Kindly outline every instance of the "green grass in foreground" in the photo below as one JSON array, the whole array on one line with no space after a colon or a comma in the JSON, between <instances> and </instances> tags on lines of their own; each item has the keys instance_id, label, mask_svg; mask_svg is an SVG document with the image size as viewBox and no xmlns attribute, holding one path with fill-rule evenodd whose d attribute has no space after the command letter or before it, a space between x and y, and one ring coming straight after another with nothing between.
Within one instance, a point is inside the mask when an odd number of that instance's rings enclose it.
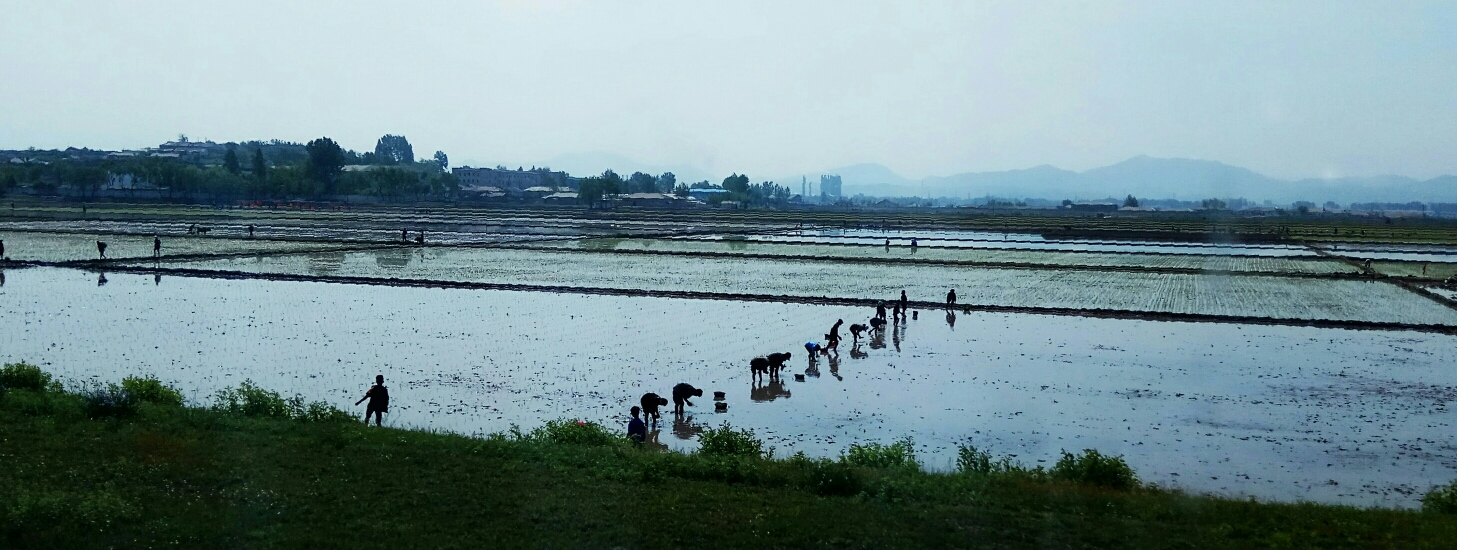
<instances>
[{"instance_id":1,"label":"green grass in foreground","mask_svg":"<svg viewBox=\"0 0 1457 550\"><path fill-rule=\"evenodd\" d=\"M1091 453L1067 455L1053 470L1029 469L968 447L960 454L961 473L923 473L907 444L855 446L838 460L767 459L752 434L726 427L705 433L705 455L643 451L614 432L592 424L558 420L535 430L480 438L364 426L322 403L307 404L247 384L224 392L213 409L180 406L180 395L148 379L130 378L122 384L67 393L37 369L6 366L0 380L0 546L22 548L180 547L191 548L329 547L448 548L505 547L864 547L1018 547L1449 548L1457 533L1457 515L1305 504L1270 504L1196 496L1140 486L1122 461Z\"/></svg>"}]
</instances>

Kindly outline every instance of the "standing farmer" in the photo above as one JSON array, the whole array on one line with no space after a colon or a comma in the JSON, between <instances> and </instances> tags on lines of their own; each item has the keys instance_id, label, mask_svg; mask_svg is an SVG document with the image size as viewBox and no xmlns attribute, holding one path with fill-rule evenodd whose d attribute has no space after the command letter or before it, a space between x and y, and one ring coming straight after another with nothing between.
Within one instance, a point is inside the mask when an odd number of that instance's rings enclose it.
<instances>
[{"instance_id":1,"label":"standing farmer","mask_svg":"<svg viewBox=\"0 0 1457 550\"><path fill-rule=\"evenodd\" d=\"M369 400L364 421L366 426L372 413L375 418L377 427L382 425L382 414L387 412L389 402L388 389L383 385L384 379L382 375L376 375L376 384L368 390L363 398L356 402L356 406L367 399Z\"/></svg>"},{"instance_id":2,"label":"standing farmer","mask_svg":"<svg viewBox=\"0 0 1457 550\"><path fill-rule=\"evenodd\" d=\"M154 241L153 245L154 253L154 258L160 256L161 242L159 237L154 235Z\"/></svg>"},{"instance_id":3,"label":"standing farmer","mask_svg":"<svg viewBox=\"0 0 1457 550\"><path fill-rule=\"evenodd\" d=\"M97 247L100 259L105 259L105 251L107 247L107 243L101 241L97 241Z\"/></svg>"}]
</instances>

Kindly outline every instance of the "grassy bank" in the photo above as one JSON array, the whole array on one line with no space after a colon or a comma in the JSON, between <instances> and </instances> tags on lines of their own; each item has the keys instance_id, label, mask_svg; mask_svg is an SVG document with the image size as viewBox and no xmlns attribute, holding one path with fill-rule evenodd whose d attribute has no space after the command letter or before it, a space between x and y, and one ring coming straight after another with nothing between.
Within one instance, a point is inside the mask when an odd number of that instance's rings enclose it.
<instances>
[{"instance_id":1,"label":"grassy bank","mask_svg":"<svg viewBox=\"0 0 1457 550\"><path fill-rule=\"evenodd\" d=\"M136 547L430 547L1005 547L1347 547L1448 548L1457 533L1457 516L1430 512L1361 509L1308 504L1269 504L1188 495L1141 486L1120 460L1089 453L1068 456L1051 470L1031 469L964 447L958 473L924 473L905 445L851 447L838 461L797 456L769 459L751 434L727 428L708 431L701 453L689 455L640 449L611 429L569 421L484 438L367 427L326 405L290 399L247 385L221 393L211 408L186 407L177 393L149 379L129 379L119 385L66 391L37 371L11 368L0 375L0 546L47 548Z\"/></svg>"}]
</instances>

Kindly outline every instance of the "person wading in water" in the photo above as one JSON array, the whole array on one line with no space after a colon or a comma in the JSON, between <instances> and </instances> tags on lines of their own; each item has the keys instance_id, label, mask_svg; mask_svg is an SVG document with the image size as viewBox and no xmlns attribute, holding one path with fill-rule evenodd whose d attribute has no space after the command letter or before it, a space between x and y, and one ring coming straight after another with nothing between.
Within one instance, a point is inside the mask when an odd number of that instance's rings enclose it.
<instances>
[{"instance_id":1,"label":"person wading in water","mask_svg":"<svg viewBox=\"0 0 1457 550\"><path fill-rule=\"evenodd\" d=\"M368 399L367 411L364 420L367 426L372 413L375 418L377 427L382 425L382 415L387 412L389 402L388 389L383 385L384 379L382 375L377 375L375 380L376 384L368 390L363 398L356 402L356 406Z\"/></svg>"}]
</instances>

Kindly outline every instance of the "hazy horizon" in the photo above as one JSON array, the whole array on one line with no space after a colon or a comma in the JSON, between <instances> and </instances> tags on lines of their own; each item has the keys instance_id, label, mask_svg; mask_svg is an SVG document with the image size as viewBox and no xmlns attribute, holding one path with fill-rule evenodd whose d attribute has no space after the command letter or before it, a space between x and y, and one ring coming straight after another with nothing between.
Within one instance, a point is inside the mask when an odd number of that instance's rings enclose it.
<instances>
[{"instance_id":1,"label":"hazy horizon","mask_svg":"<svg viewBox=\"0 0 1457 550\"><path fill-rule=\"evenodd\" d=\"M327 134L350 149L369 150L382 133L406 134L420 157L444 149L455 163L527 165L575 155L616 155L649 166L697 168L708 174L743 172L767 179L869 163L880 164L908 179L1049 165L1079 172L1141 156L1213 160L1281 179L1399 175L1422 179L1457 172L1457 32L1457 4L1259 3L1114 2L1089 4L962 3L747 3L695 6L648 2L617 6L569 1L438 4L261 2L238 10L189 3L69 4L0 1L0 9L16 24L0 39L8 85L0 88L0 148L137 148L188 135L196 140L309 139Z\"/></svg>"}]
</instances>

